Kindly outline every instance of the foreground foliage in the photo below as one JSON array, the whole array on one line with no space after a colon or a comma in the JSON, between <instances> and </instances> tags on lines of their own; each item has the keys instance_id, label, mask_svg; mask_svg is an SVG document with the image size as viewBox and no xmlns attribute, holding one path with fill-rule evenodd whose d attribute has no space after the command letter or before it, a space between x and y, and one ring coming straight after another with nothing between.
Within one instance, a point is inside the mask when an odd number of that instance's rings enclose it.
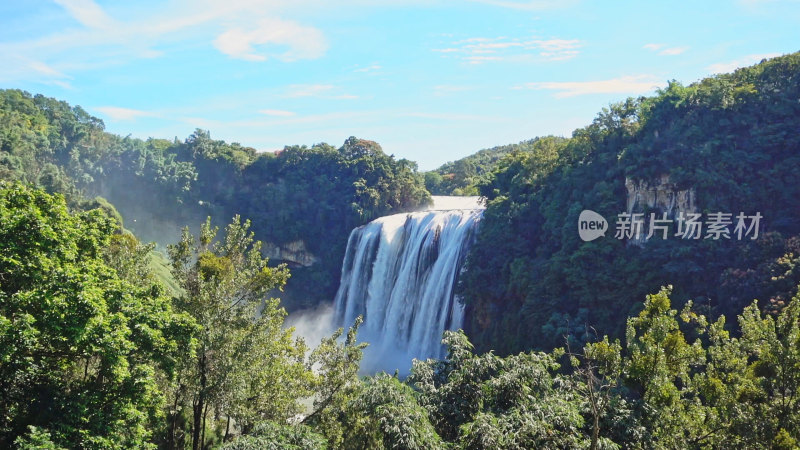
<instances>
[{"instance_id":1,"label":"foreground foliage","mask_svg":"<svg viewBox=\"0 0 800 450\"><path fill-rule=\"evenodd\" d=\"M463 331L445 333L446 359L415 362L406 380L384 374L358 377L363 345L356 340L360 319L345 333L340 329L311 352L283 326L285 313L267 293L286 281L286 267L268 267L247 223L235 218L220 238L208 221L197 238L186 230L180 242L169 249L178 288L170 300L148 265L149 247L124 234L104 210L70 213L63 198L9 183L0 188L0 357L2 423L0 441L5 448L217 448L331 449L384 448L404 449L633 448L796 448L800 440L800 294L794 296L779 313L763 313L755 302L743 310L736 326L727 327L724 315L711 322L702 312L704 307L689 302L679 311L672 308L670 287L647 297L639 313L628 319L624 340L595 337L577 349L568 338L567 347L548 352L530 351L503 357L490 353L477 354ZM313 399L309 408L301 407L303 399Z\"/></svg>"},{"instance_id":2,"label":"foreground foliage","mask_svg":"<svg viewBox=\"0 0 800 450\"><path fill-rule=\"evenodd\" d=\"M174 311L169 298L159 284L136 285L122 278L104 260L104 251L118 225L99 210L70 215L63 198L13 184L2 183L0 187L0 380L0 447L8 447L18 437L30 431L32 439L43 439L44 434L63 445L97 448L126 448L146 446L164 417L165 396L159 387L158 379L173 374L183 354L193 348L193 321L187 316Z\"/></svg>"},{"instance_id":3,"label":"foreground foliage","mask_svg":"<svg viewBox=\"0 0 800 450\"><path fill-rule=\"evenodd\" d=\"M292 338L292 330L282 328L286 313L279 305L279 300L267 297L269 292L284 285L288 277L286 266L268 267L260 251L261 243L255 241L248 222L242 223L237 215L225 231L225 236L217 241L217 229L211 226L210 219L202 226L200 235L197 239L185 228L181 241L169 249L174 275L183 292L175 300L176 308L191 316L199 326L196 354L183 360L176 377L170 387L170 409L168 446L182 446L181 442L190 441L194 449L205 448L205 443L214 437L214 426L208 426L225 419L223 440L230 435L232 421L241 432L249 433L257 422L267 420L284 421L300 410L296 400L309 394L310 374L305 365L305 344ZM191 439L185 438L179 422L183 410L191 410Z\"/></svg>"}]
</instances>

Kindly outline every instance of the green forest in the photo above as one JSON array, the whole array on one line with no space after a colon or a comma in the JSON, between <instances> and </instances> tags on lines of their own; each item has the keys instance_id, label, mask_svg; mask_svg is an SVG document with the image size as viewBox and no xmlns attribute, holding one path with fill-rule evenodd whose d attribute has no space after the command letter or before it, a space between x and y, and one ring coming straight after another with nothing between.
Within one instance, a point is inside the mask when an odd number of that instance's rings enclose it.
<instances>
[{"instance_id":1,"label":"green forest","mask_svg":"<svg viewBox=\"0 0 800 450\"><path fill-rule=\"evenodd\" d=\"M547 136L488 150L422 174L414 162L389 156L373 141L351 137L341 145L289 146L273 154L214 139L200 128L183 141L116 136L79 106L13 89L0 94L0 448L326 449L729 448L800 448L800 52L685 85L674 81L651 97L630 98L601 111L593 122L568 138ZM286 313L332 301L349 231L383 215L418 209L430 203L430 195L482 195L487 207L457 289L466 307L465 330L445 333L446 358L414 362L409 376L381 373L364 376L359 370L365 344L357 339L361 318L328 336L314 349L285 326ZM576 230L580 210L591 209L610 219L626 209L627 184L646 182L667 176L675 190L694 190L699 211L758 212L764 217L759 240L654 240L641 245L611 237L582 243ZM283 246L299 255L269 258Z\"/></svg>"},{"instance_id":2,"label":"green forest","mask_svg":"<svg viewBox=\"0 0 800 450\"><path fill-rule=\"evenodd\" d=\"M335 294L348 233L355 227L386 214L417 209L431 201L415 162L387 156L376 142L351 137L339 148L323 143L312 146L288 146L279 152L257 153L254 148L212 139L208 131L198 129L183 141L121 137L105 132L103 122L89 115L79 106L72 107L65 102L16 90L2 90L0 94L0 178L38 186L51 193L62 193L71 207L83 208L101 204L119 212L125 220L124 226L145 242L156 242L162 251L180 236L181 229L189 224L198 233L198 225L210 215L216 226L224 226L236 213L248 218L260 240L278 247L294 242L302 242L302 251L318 262L312 265L293 263L293 279L282 298L289 311L306 308L331 299Z\"/></svg>"}]
</instances>

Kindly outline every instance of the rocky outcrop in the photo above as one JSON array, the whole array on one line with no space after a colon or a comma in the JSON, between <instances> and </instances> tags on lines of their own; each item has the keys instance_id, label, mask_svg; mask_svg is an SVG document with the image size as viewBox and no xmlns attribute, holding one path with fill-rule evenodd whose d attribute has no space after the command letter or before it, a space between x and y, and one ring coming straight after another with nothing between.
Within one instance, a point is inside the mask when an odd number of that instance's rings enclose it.
<instances>
[{"instance_id":1,"label":"rocky outcrop","mask_svg":"<svg viewBox=\"0 0 800 450\"><path fill-rule=\"evenodd\" d=\"M650 182L644 180L636 181L626 177L625 185L627 190L626 212L629 214L644 213L642 227L638 237L628 240L629 244L640 246L644 245L649 228L650 217L648 213L656 213L659 218L666 212L667 218L673 220L681 214L696 213L698 209L696 201L696 192L694 188L681 190L677 189L676 185L669 180L669 176L665 174Z\"/></svg>"},{"instance_id":2,"label":"rocky outcrop","mask_svg":"<svg viewBox=\"0 0 800 450\"><path fill-rule=\"evenodd\" d=\"M687 213L697 212L696 193L694 189L678 190L674 183L670 182L668 175L661 175L655 182L641 181L637 182L627 177L625 184L627 191L627 210L628 214L655 210L662 213L666 212L669 218L675 218L680 212Z\"/></svg>"},{"instance_id":3,"label":"rocky outcrop","mask_svg":"<svg viewBox=\"0 0 800 450\"><path fill-rule=\"evenodd\" d=\"M308 267L316 264L319 260L316 256L309 252L306 248L305 242L301 240L297 240L281 245L277 245L270 243L265 243L263 249L264 255L273 261L279 261L301 266Z\"/></svg>"}]
</instances>

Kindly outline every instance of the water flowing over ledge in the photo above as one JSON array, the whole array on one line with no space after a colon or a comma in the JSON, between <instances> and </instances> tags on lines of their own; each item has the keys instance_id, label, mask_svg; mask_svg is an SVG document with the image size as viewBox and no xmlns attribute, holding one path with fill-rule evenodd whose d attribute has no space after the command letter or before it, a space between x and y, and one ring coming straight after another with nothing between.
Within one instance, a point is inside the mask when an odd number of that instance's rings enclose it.
<instances>
[{"instance_id":1,"label":"water flowing over ledge","mask_svg":"<svg viewBox=\"0 0 800 450\"><path fill-rule=\"evenodd\" d=\"M463 307L453 293L469 247L472 243L482 214L474 198L467 202L458 198L466 209L433 210L382 217L354 230L350 235L343 265L340 286L335 301L334 321L341 326L349 326L358 315L364 315L364 323L359 334L360 339L370 344L365 353L362 369L369 372L380 370L408 372L412 359L438 358L445 355L441 340L443 331L461 328L463 320ZM440 200L433 208L444 206Z\"/></svg>"},{"instance_id":2,"label":"water flowing over ledge","mask_svg":"<svg viewBox=\"0 0 800 450\"><path fill-rule=\"evenodd\" d=\"M480 196L432 196L432 204L425 210L430 211L463 210L485 209Z\"/></svg>"}]
</instances>

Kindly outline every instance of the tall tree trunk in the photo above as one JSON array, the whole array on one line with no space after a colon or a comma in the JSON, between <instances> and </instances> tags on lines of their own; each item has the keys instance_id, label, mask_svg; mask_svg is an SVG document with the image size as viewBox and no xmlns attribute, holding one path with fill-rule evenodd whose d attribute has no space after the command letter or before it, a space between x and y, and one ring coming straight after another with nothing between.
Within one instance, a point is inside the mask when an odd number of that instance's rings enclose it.
<instances>
[{"instance_id":1,"label":"tall tree trunk","mask_svg":"<svg viewBox=\"0 0 800 450\"><path fill-rule=\"evenodd\" d=\"M230 424L231 420L230 416L227 416L226 427L225 433L224 437L223 442L227 442L229 438Z\"/></svg>"},{"instance_id":2,"label":"tall tree trunk","mask_svg":"<svg viewBox=\"0 0 800 450\"><path fill-rule=\"evenodd\" d=\"M173 407L171 413L171 420L167 448L171 450L176 448L175 441L175 437L176 427L178 415L177 406L179 402L181 386L180 388L180 384L175 393L175 398L173 403Z\"/></svg>"},{"instance_id":3,"label":"tall tree trunk","mask_svg":"<svg viewBox=\"0 0 800 450\"><path fill-rule=\"evenodd\" d=\"M202 425L201 444L201 448L205 450L206 420L208 407L208 403L206 403L205 410L203 411L202 418Z\"/></svg>"},{"instance_id":4,"label":"tall tree trunk","mask_svg":"<svg viewBox=\"0 0 800 450\"><path fill-rule=\"evenodd\" d=\"M193 450L200 450L201 446L201 428L203 420L203 414L205 410L206 378L206 358L205 349L203 349L199 362L200 388L198 393L197 400L193 406L193 429L192 446Z\"/></svg>"}]
</instances>

